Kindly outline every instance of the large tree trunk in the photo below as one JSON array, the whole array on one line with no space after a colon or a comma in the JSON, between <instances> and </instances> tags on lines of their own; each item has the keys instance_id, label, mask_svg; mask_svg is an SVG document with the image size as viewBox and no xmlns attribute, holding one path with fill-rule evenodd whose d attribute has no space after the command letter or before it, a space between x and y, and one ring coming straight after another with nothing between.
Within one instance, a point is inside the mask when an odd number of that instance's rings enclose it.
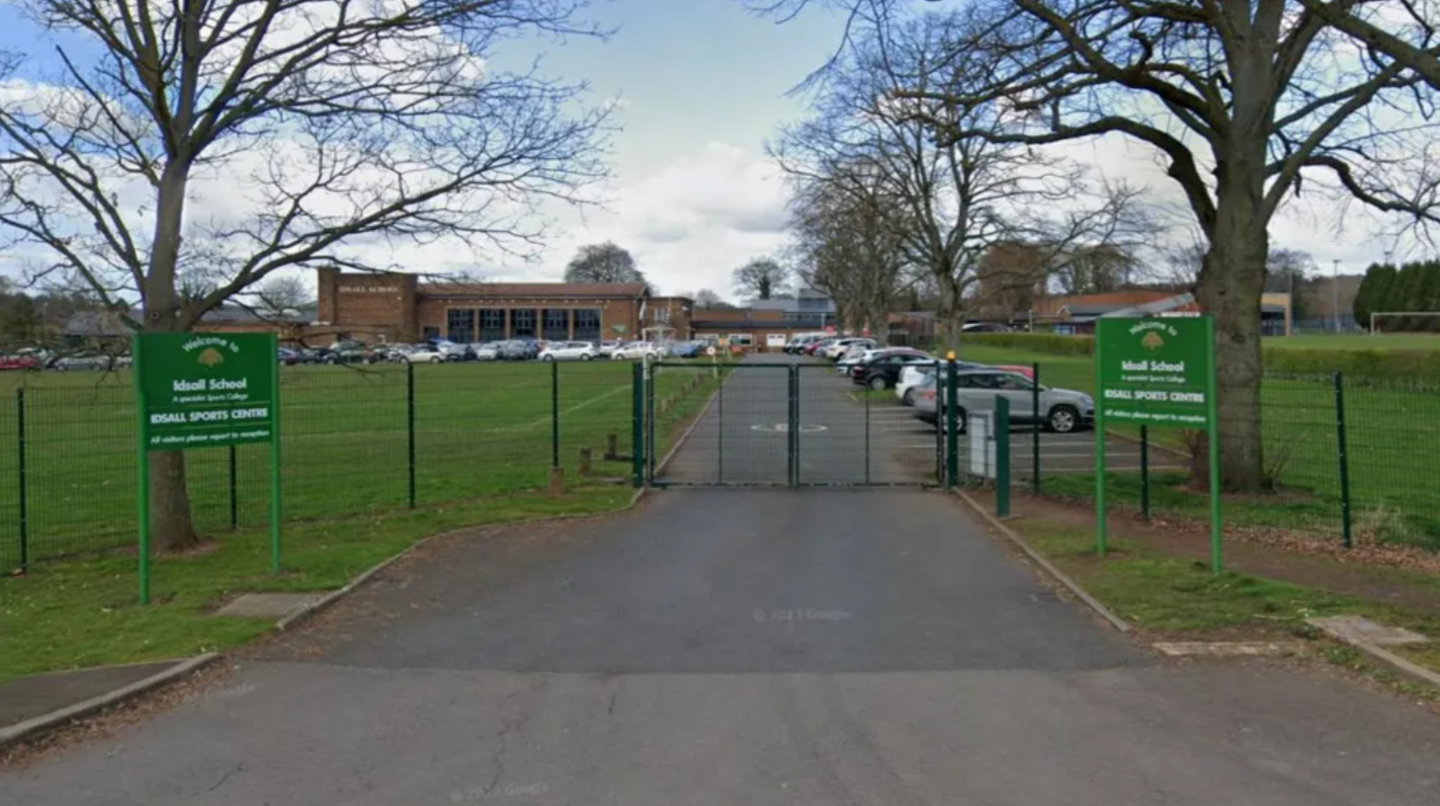
<instances>
[{"instance_id":1,"label":"large tree trunk","mask_svg":"<svg viewBox=\"0 0 1440 806\"><path fill-rule=\"evenodd\" d=\"M935 350L936 354L943 358L953 349L959 357L961 333L965 318L959 286L950 276L938 277L939 283L940 299L936 315Z\"/></svg>"},{"instance_id":2,"label":"large tree trunk","mask_svg":"<svg viewBox=\"0 0 1440 806\"><path fill-rule=\"evenodd\" d=\"M153 249L144 291L144 329L148 332L173 332L185 329L188 325L179 309L176 278L186 188L188 181L188 166L179 160L170 162L162 176L159 190ZM153 452L150 458L149 498L152 545L159 551L181 550L199 542L193 524L186 480L184 453L179 451Z\"/></svg>"},{"instance_id":3,"label":"large tree trunk","mask_svg":"<svg viewBox=\"0 0 1440 806\"><path fill-rule=\"evenodd\" d=\"M1267 483L1263 454L1261 396L1262 363L1260 317L1268 242L1266 223L1260 215L1264 172L1264 145L1253 154L1223 162L1219 168L1218 203L1214 231L1196 287L1196 298L1205 312L1214 315L1216 330L1215 350L1221 479L1225 490L1251 492L1262 490ZM1208 452L1202 442L1192 459L1192 483L1208 483Z\"/></svg>"}]
</instances>

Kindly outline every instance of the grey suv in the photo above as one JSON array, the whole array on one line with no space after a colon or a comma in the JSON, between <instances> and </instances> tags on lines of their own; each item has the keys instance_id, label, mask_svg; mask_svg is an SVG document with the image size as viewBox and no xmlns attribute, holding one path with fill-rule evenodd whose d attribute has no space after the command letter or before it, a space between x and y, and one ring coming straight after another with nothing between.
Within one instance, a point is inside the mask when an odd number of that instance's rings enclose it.
<instances>
[{"instance_id":1,"label":"grey suv","mask_svg":"<svg viewBox=\"0 0 1440 806\"><path fill-rule=\"evenodd\" d=\"M1030 379L1017 373L989 370L969 370L956 373L956 394L959 407L957 414L963 432L966 414L971 411L993 411L997 396L1004 396L1009 402L1011 424L1038 424L1053 432L1068 433L1092 425L1094 417L1094 402L1091 396L1079 391L1041 386L1038 397L1039 409L1035 408L1034 384ZM923 421L938 425L936 399L944 399L945 391L932 374L926 381L926 391L934 388L935 394L924 394L917 398L915 416Z\"/></svg>"}]
</instances>

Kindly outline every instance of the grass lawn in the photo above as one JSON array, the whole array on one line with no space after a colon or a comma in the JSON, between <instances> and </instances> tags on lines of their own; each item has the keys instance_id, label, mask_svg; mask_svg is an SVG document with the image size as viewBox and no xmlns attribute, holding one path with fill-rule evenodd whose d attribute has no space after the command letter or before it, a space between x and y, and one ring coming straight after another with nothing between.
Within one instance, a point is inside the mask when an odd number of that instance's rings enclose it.
<instances>
[{"instance_id":1,"label":"grass lawn","mask_svg":"<svg viewBox=\"0 0 1440 806\"><path fill-rule=\"evenodd\" d=\"M18 566L21 528L18 389L24 385L26 517L30 560L130 544L135 538L135 414L128 375L89 373L8 373L0 376L0 569ZM286 521L347 517L403 509L409 505L410 416L405 365L380 365L369 367L283 366L281 374L282 497ZM420 506L543 489L552 459L552 366L536 362L426 365L414 367L413 411L415 503ZM620 455L629 455L632 429L632 362L595 361L557 364L560 464L573 479L581 447L592 449L596 474L617 477L630 474L629 461L603 461L608 435L617 435ZM229 448L189 451L187 475L197 527L207 535L228 532L231 526L231 469ZM262 527L268 517L268 446L251 445L234 450L234 514L238 528ZM666 415L667 422L693 416L713 388L713 380L685 392L686 381L702 370L666 367L656 375L656 398L683 396Z\"/></svg>"},{"instance_id":2,"label":"grass lawn","mask_svg":"<svg viewBox=\"0 0 1440 806\"><path fill-rule=\"evenodd\" d=\"M1359 334L1311 334L1288 336L1268 337L1263 340L1264 347L1292 349L1373 350L1440 350L1440 333L1382 333L1377 335Z\"/></svg>"},{"instance_id":3,"label":"grass lawn","mask_svg":"<svg viewBox=\"0 0 1440 806\"><path fill-rule=\"evenodd\" d=\"M269 630L273 621L211 616L214 605L239 592L328 590L340 587L358 573L430 534L467 526L508 522L544 516L601 512L621 507L634 492L630 487L599 485L577 489L556 500L539 493L520 493L421 509L289 525L284 532L284 573L278 577L269 575L268 535L264 529L242 529L191 555L158 557L152 566L152 605L138 606L138 585L134 552L38 564L28 575L0 581L0 682L29 674L101 665L173 658L234 646Z\"/></svg>"},{"instance_id":4,"label":"grass lawn","mask_svg":"<svg viewBox=\"0 0 1440 806\"><path fill-rule=\"evenodd\" d=\"M1358 596L1338 594L1321 588L1232 572L1212 576L1206 564L1166 554L1118 530L1112 530L1111 553L1102 561L1094 555L1094 535L1090 529L1032 514L1011 523L1034 548L1047 556L1090 593L1152 640L1276 640L1318 637L1319 632L1304 622L1306 618L1354 613L1388 625L1408 628L1440 641L1440 615L1401 608ZM1323 644L1322 651L1330 660L1371 673L1431 702L1440 701L1440 693L1412 685L1363 658L1357 651L1339 644ZM1367 577L1378 580L1389 574L1397 586L1414 585L1409 572L1386 569L1366 569ZM1414 661L1440 671L1440 655L1429 647L1405 652Z\"/></svg>"},{"instance_id":5,"label":"grass lawn","mask_svg":"<svg viewBox=\"0 0 1440 806\"><path fill-rule=\"evenodd\" d=\"M1345 390L1348 465L1354 523L1384 539L1421 544L1440 549L1440 489L1434 482L1440 475L1440 395L1432 391L1391 390L1371 385L1352 384ZM1244 502L1259 510L1282 504L1275 512L1261 514L1279 526L1325 530L1339 534L1341 520L1338 448L1333 386L1327 378L1267 378L1262 389L1266 461L1290 496ZM963 359L991 363L1039 363L1042 384L1094 392L1093 358L1043 355L1002 348L971 346L963 349ZM1160 444L1183 450L1178 430L1154 431L1151 436ZM1156 508L1191 504L1187 499L1157 500ZM1059 483L1083 488L1086 480L1077 478Z\"/></svg>"}]
</instances>

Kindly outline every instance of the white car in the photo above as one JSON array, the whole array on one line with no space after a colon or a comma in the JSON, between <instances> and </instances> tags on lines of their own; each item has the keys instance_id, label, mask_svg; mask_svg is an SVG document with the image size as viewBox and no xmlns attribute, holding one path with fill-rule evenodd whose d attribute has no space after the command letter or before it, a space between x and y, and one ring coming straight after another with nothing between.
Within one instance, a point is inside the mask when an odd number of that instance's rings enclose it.
<instances>
[{"instance_id":1,"label":"white car","mask_svg":"<svg viewBox=\"0 0 1440 806\"><path fill-rule=\"evenodd\" d=\"M489 343L478 343L470 346L477 360L484 361L489 361L498 360L499 356L499 344L494 341Z\"/></svg>"},{"instance_id":2,"label":"white car","mask_svg":"<svg viewBox=\"0 0 1440 806\"><path fill-rule=\"evenodd\" d=\"M635 360L639 359L650 360L657 360L662 354L661 348L649 342L638 341L621 344L615 347L611 352L610 357L616 360Z\"/></svg>"},{"instance_id":3,"label":"white car","mask_svg":"<svg viewBox=\"0 0 1440 806\"><path fill-rule=\"evenodd\" d=\"M448 354L440 348L422 347L411 351L405 355L403 360L409 363L442 363L448 360Z\"/></svg>"},{"instance_id":4,"label":"white car","mask_svg":"<svg viewBox=\"0 0 1440 806\"><path fill-rule=\"evenodd\" d=\"M875 348L877 345L873 339L863 338L848 337L839 340L825 348L825 353L826 357L832 360L838 359L847 352L849 348L859 345L863 348Z\"/></svg>"},{"instance_id":5,"label":"white car","mask_svg":"<svg viewBox=\"0 0 1440 806\"><path fill-rule=\"evenodd\" d=\"M594 359L598 354L594 344L587 342L550 342L539 354L539 359L543 361L572 360L590 361Z\"/></svg>"}]
</instances>

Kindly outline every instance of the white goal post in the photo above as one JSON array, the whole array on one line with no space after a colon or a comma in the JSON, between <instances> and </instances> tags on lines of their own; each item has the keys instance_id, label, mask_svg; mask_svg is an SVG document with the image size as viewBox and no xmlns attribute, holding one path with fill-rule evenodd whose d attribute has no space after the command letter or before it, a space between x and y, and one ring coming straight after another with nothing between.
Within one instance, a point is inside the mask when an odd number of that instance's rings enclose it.
<instances>
[{"instance_id":1,"label":"white goal post","mask_svg":"<svg viewBox=\"0 0 1440 806\"><path fill-rule=\"evenodd\" d=\"M1440 317L1440 311L1415 311L1411 312L1401 311L1396 312L1376 312L1370 314L1370 334L1373 335L1380 333L1378 319L1382 317Z\"/></svg>"}]
</instances>

